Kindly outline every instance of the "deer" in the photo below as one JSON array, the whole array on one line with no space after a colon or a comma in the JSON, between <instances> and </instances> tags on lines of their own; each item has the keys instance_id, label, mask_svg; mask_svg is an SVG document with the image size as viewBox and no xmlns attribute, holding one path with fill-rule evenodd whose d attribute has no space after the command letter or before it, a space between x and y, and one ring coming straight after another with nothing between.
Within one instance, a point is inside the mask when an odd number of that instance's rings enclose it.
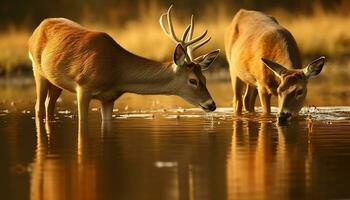
<instances>
[{"instance_id":1,"label":"deer","mask_svg":"<svg viewBox=\"0 0 350 200\"><path fill-rule=\"evenodd\" d=\"M28 42L29 56L32 64L36 87L36 95L35 114L38 119L54 120L54 111L56 102L63 90L76 93L78 112L79 127L85 125L87 120L90 100L95 99L101 102L101 110L102 122L111 120L115 100L125 93L134 93L144 95L175 95L181 97L189 103L201 107L204 111L213 112L217 107L206 86L206 79L201 71L208 69L219 54L219 49L195 58L194 51L208 42L211 37L206 38L207 30L197 37L193 38L194 24L194 16L191 17L191 22L186 28L181 38L176 36L171 18L172 4L167 11L160 16L160 26L164 32L176 45L172 61L166 62L159 62L136 55L123 48L107 33L88 29L77 23L65 18L45 18L34 31Z\"/></svg>"},{"instance_id":2,"label":"deer","mask_svg":"<svg viewBox=\"0 0 350 200\"><path fill-rule=\"evenodd\" d=\"M277 117L280 122L289 121L293 116L297 115L303 106L307 92L307 87L309 79L317 76L321 72L325 62L325 57L322 56L312 62L305 67L302 67L300 52L296 41L290 32L285 28L273 17L261 12L241 9L236 14L227 29L225 35L225 45L226 57L229 64L229 68L233 91L233 112L239 115L242 114L243 106L246 112L254 112L256 97L259 96L263 114L270 114L271 110L270 105L271 96L278 96L278 110Z\"/></svg>"}]
</instances>

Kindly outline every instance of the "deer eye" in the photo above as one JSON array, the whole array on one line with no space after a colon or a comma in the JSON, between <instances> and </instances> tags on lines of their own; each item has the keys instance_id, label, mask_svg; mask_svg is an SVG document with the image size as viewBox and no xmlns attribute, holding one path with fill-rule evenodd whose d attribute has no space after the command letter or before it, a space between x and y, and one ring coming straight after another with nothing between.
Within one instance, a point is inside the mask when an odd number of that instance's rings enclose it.
<instances>
[{"instance_id":1,"label":"deer eye","mask_svg":"<svg viewBox=\"0 0 350 200\"><path fill-rule=\"evenodd\" d=\"M198 86L198 81L195 79L189 79L189 82L191 85Z\"/></svg>"},{"instance_id":2,"label":"deer eye","mask_svg":"<svg viewBox=\"0 0 350 200\"><path fill-rule=\"evenodd\" d=\"M303 90L299 89L301 90L297 90L296 93L296 95L299 96L303 94Z\"/></svg>"}]
</instances>

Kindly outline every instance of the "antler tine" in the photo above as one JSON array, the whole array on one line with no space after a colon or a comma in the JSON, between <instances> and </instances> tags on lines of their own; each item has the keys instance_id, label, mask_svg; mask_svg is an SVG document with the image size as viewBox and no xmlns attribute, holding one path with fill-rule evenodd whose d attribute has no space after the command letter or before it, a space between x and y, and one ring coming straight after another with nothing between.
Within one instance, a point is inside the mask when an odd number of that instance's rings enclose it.
<instances>
[{"instance_id":1,"label":"antler tine","mask_svg":"<svg viewBox=\"0 0 350 200\"><path fill-rule=\"evenodd\" d=\"M159 19L161 28L168 37L176 43L182 45L186 52L186 60L189 62L193 60L193 52L200 47L209 42L211 38L209 37L202 41L200 40L204 39L208 32L206 29L202 34L197 37L193 39L192 39L194 31L194 15L191 15L191 21L189 25L186 28L182 36L181 40L176 36L172 22L171 15L171 13L173 5L171 5L167 11L167 12L162 14ZM165 22L164 17L166 17L167 23L167 27L164 22L164 20ZM197 44L195 43L200 42Z\"/></svg>"},{"instance_id":2,"label":"antler tine","mask_svg":"<svg viewBox=\"0 0 350 200\"><path fill-rule=\"evenodd\" d=\"M186 46L192 45L197 42L203 39L206 35L208 31L206 29L201 35L190 41L186 43Z\"/></svg>"},{"instance_id":3,"label":"antler tine","mask_svg":"<svg viewBox=\"0 0 350 200\"><path fill-rule=\"evenodd\" d=\"M159 21L161 27L164 32L168 35L169 33L167 29L165 28L164 23L164 17L166 14L167 13L163 13L160 18Z\"/></svg>"},{"instance_id":4,"label":"antler tine","mask_svg":"<svg viewBox=\"0 0 350 200\"><path fill-rule=\"evenodd\" d=\"M188 39L185 43L185 45L184 45L189 56L192 61L193 59L193 54L194 50L195 50L202 46L208 42L209 42L210 38L210 37L206 39L198 44L194 46L191 45L193 45L201 40L206 36L207 32L207 30L206 30L199 36L194 39L192 39L194 30L194 15L192 15L191 18L191 22L190 26L191 26L189 35Z\"/></svg>"},{"instance_id":5,"label":"antler tine","mask_svg":"<svg viewBox=\"0 0 350 200\"><path fill-rule=\"evenodd\" d=\"M197 44L193 47L191 47L192 53L194 51L200 47L207 43L211 40L211 37L208 37L208 38L201 42Z\"/></svg>"},{"instance_id":6,"label":"antler tine","mask_svg":"<svg viewBox=\"0 0 350 200\"><path fill-rule=\"evenodd\" d=\"M192 13L191 17L190 26L189 35L186 41L187 42L191 41L193 36L194 26L194 16ZM189 44L186 48L185 46L186 50L186 51L188 55L191 60L193 59L193 56L192 52L191 47ZM185 43L185 40L184 41Z\"/></svg>"},{"instance_id":7,"label":"antler tine","mask_svg":"<svg viewBox=\"0 0 350 200\"><path fill-rule=\"evenodd\" d=\"M190 41L191 40L193 36L194 24L194 16L192 13L191 17L191 21L190 26L191 26L189 36L187 41Z\"/></svg>"},{"instance_id":8,"label":"antler tine","mask_svg":"<svg viewBox=\"0 0 350 200\"><path fill-rule=\"evenodd\" d=\"M167 36L176 43L180 43L181 42L177 37L174 31L171 19L171 12L173 5L171 5L166 13L163 13L160 17L159 21L162 29ZM167 29L166 26L164 23L164 19L165 15L167 18Z\"/></svg>"},{"instance_id":9,"label":"antler tine","mask_svg":"<svg viewBox=\"0 0 350 200\"><path fill-rule=\"evenodd\" d=\"M172 39L179 43L182 41L178 39L176 35L172 24L171 17L171 12L173 5L171 5L168 10L167 14L167 18L170 34L170 35L174 38Z\"/></svg>"},{"instance_id":10,"label":"antler tine","mask_svg":"<svg viewBox=\"0 0 350 200\"><path fill-rule=\"evenodd\" d=\"M191 29L191 24L189 24L186 28L182 36L182 41L184 44L186 40L189 32Z\"/></svg>"}]
</instances>

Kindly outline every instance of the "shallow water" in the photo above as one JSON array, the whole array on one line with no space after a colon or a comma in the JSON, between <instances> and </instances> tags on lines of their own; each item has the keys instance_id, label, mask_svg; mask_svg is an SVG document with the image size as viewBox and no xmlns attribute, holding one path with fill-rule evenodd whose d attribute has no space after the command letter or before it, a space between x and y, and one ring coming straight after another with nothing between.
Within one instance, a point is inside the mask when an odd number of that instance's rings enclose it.
<instances>
[{"instance_id":1,"label":"shallow water","mask_svg":"<svg viewBox=\"0 0 350 200\"><path fill-rule=\"evenodd\" d=\"M350 197L349 183L350 177L350 107L325 107L316 109L305 109L303 115L286 126L278 126L274 116L264 118L258 114L245 115L241 117L233 117L231 108L221 108L212 114L206 114L198 109L153 110L116 112L111 123L101 125L99 113L95 111L90 112L89 132L79 134L75 117L67 109L57 113L57 121L47 124L40 122L36 123L32 113L0 110L0 178L2 199L165 199L334 199Z\"/></svg>"},{"instance_id":2,"label":"shallow water","mask_svg":"<svg viewBox=\"0 0 350 200\"><path fill-rule=\"evenodd\" d=\"M150 199L211 199L215 200L228 199L339 199L350 198L350 107L341 106L321 107L307 107L302 110L301 115L286 126L277 125L275 115L263 116L259 114L245 114L241 116L234 116L230 107L222 107L209 114L187 104L177 98L169 97L156 97L126 96L116 103L112 123L101 123L97 102L92 103L89 118L88 132L78 133L76 114L76 106L71 96L63 95L57 107L56 121L51 123L37 122L33 115L34 99L33 85L28 87L3 90L3 98L0 102L0 183L1 199ZM211 86L215 96L224 96L229 85ZM228 105L231 98L225 96L218 105ZM312 97L314 103L327 102L327 98L318 98ZM332 103L339 97L335 95Z\"/></svg>"}]
</instances>

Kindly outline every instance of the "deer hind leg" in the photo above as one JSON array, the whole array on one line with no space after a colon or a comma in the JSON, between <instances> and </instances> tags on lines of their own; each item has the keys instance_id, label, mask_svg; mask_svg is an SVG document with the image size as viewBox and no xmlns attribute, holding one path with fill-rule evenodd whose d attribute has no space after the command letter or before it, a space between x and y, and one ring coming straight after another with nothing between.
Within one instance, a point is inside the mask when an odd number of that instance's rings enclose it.
<instances>
[{"instance_id":1,"label":"deer hind leg","mask_svg":"<svg viewBox=\"0 0 350 200\"><path fill-rule=\"evenodd\" d=\"M242 93L244 85L244 83L236 76L231 74L231 78L233 90L233 109L234 113L239 114L243 113L242 112L243 103L242 100Z\"/></svg>"},{"instance_id":2,"label":"deer hind leg","mask_svg":"<svg viewBox=\"0 0 350 200\"><path fill-rule=\"evenodd\" d=\"M114 103L114 101L112 100L110 101L105 101L101 102L102 104L101 114L102 118L103 121L107 121L111 120L112 116L113 109Z\"/></svg>"},{"instance_id":3,"label":"deer hind leg","mask_svg":"<svg viewBox=\"0 0 350 200\"><path fill-rule=\"evenodd\" d=\"M36 100L35 109L36 117L39 119L44 119L45 115L45 100L47 96L48 90L49 81L46 79L33 69L34 73L35 82L36 86Z\"/></svg>"},{"instance_id":4,"label":"deer hind leg","mask_svg":"<svg viewBox=\"0 0 350 200\"><path fill-rule=\"evenodd\" d=\"M263 111L264 114L269 114L271 111L270 104L271 94L269 94L264 90L260 88L258 88L258 90L260 101Z\"/></svg>"},{"instance_id":5,"label":"deer hind leg","mask_svg":"<svg viewBox=\"0 0 350 200\"><path fill-rule=\"evenodd\" d=\"M76 91L77 95L78 112L79 126L79 132L80 132L86 128L88 117L88 113L89 105L91 98L90 93L85 89L79 86L78 86Z\"/></svg>"},{"instance_id":6,"label":"deer hind leg","mask_svg":"<svg viewBox=\"0 0 350 200\"><path fill-rule=\"evenodd\" d=\"M62 91L63 90L57 87L52 84L49 84L48 91L48 95L46 101L46 119L49 121L53 121L54 119L54 113L56 102L60 95Z\"/></svg>"},{"instance_id":7,"label":"deer hind leg","mask_svg":"<svg viewBox=\"0 0 350 200\"><path fill-rule=\"evenodd\" d=\"M246 111L250 112L254 112L255 101L257 96L258 92L255 86L252 86L248 84L246 84L246 91L244 97L244 107Z\"/></svg>"}]
</instances>

